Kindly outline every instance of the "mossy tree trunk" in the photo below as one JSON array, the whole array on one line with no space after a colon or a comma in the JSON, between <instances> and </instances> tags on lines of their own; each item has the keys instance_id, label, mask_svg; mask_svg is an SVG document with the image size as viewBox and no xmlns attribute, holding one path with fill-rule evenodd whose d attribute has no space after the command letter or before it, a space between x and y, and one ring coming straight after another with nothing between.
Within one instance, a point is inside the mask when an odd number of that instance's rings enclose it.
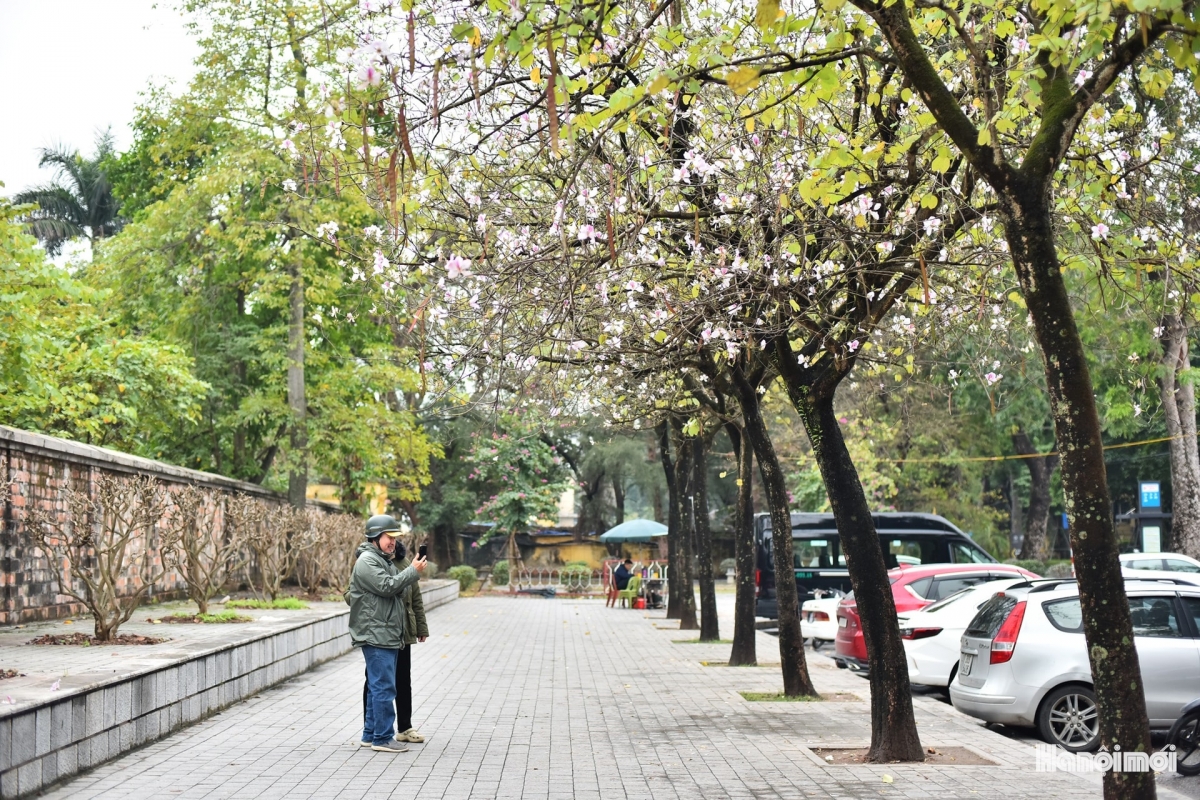
<instances>
[{"instance_id":1,"label":"mossy tree trunk","mask_svg":"<svg viewBox=\"0 0 1200 800\"><path fill-rule=\"evenodd\" d=\"M708 501L708 455L711 444L711 436L703 432L699 435L690 439L692 470L691 496L694 513L693 526L695 534L696 554L700 600L700 641L716 641L720 639L715 588L713 550Z\"/></svg>"},{"instance_id":2,"label":"mossy tree trunk","mask_svg":"<svg viewBox=\"0 0 1200 800\"><path fill-rule=\"evenodd\" d=\"M756 665L756 638L755 552L752 493L753 465L753 452L749 439L737 423L727 422L724 427L737 457L737 496L734 524L736 574L736 593L733 641L729 661L730 666Z\"/></svg>"},{"instance_id":3,"label":"mossy tree trunk","mask_svg":"<svg viewBox=\"0 0 1200 800\"><path fill-rule=\"evenodd\" d=\"M750 381L740 367L733 367L733 381L742 410L745 434L749 439L759 466L771 516L773 563L778 608L779 642L784 692L787 696L817 695L807 668L800 625L798 592L795 578L791 520L785 479L760 409L757 381Z\"/></svg>"},{"instance_id":4,"label":"mossy tree trunk","mask_svg":"<svg viewBox=\"0 0 1200 800\"><path fill-rule=\"evenodd\" d=\"M672 437L675 455L675 495L679 521L677 541L678 582L677 588L679 608L680 630L695 630L699 629L694 589L695 577L694 573L695 555L694 507L689 503L690 498L688 490L691 478L693 460L691 450L683 434L681 420L672 419Z\"/></svg>"},{"instance_id":5,"label":"mossy tree trunk","mask_svg":"<svg viewBox=\"0 0 1200 800\"><path fill-rule=\"evenodd\" d=\"M656 427L656 432L661 462L663 467L667 492L667 501L668 531L667 538L668 548L667 619L681 619L681 604L679 588L679 539L681 527L680 508L675 477L675 466L671 451L669 425L668 421L662 421Z\"/></svg>"}]
</instances>

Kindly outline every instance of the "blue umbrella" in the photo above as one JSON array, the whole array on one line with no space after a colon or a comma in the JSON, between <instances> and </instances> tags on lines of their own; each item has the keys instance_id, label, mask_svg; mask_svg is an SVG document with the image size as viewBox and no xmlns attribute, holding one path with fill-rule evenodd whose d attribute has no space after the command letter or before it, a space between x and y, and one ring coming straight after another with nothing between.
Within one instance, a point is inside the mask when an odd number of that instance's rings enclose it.
<instances>
[{"instance_id":1,"label":"blue umbrella","mask_svg":"<svg viewBox=\"0 0 1200 800\"><path fill-rule=\"evenodd\" d=\"M668 530L667 526L653 520L643 519L633 519L625 522L610 529L598 538L603 542L634 542L649 543L653 537L665 536Z\"/></svg>"}]
</instances>

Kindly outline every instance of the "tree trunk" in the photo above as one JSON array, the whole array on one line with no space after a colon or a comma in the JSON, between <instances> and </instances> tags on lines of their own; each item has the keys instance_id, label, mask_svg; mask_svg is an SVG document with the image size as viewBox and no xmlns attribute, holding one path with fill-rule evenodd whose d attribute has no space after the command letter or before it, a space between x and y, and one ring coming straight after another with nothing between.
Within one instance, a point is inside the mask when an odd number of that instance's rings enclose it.
<instances>
[{"instance_id":1,"label":"tree trunk","mask_svg":"<svg viewBox=\"0 0 1200 800\"><path fill-rule=\"evenodd\" d=\"M288 498L294 508L304 508L306 504L307 484L307 443L306 420L307 412L305 378L305 291L300 265L297 260L290 269L291 283L289 300L290 314L288 336L288 357L287 378L288 404L291 411Z\"/></svg>"},{"instance_id":2,"label":"tree trunk","mask_svg":"<svg viewBox=\"0 0 1200 800\"><path fill-rule=\"evenodd\" d=\"M1019 558L1045 561L1048 557L1049 542L1047 535L1051 497L1051 479L1059 461L1059 455L1035 455L1038 451L1025 431L1019 427L1012 435L1012 442L1016 453L1032 457L1022 459L1030 475L1030 501L1025 518L1026 522L1024 538Z\"/></svg>"},{"instance_id":3,"label":"tree trunk","mask_svg":"<svg viewBox=\"0 0 1200 800\"><path fill-rule=\"evenodd\" d=\"M681 619L681 605L679 589L679 548L678 541L681 527L680 508L675 477L675 467L671 455L668 423L664 421L656 425L660 457L664 472L667 489L668 563L667 604L666 619Z\"/></svg>"},{"instance_id":4,"label":"tree trunk","mask_svg":"<svg viewBox=\"0 0 1200 800\"><path fill-rule=\"evenodd\" d=\"M747 666L756 665L755 588L755 553L752 494L753 454L749 440L737 424L731 422L724 425L737 457L738 490L734 524L736 574L736 594L733 641L729 661L729 666Z\"/></svg>"},{"instance_id":5,"label":"tree trunk","mask_svg":"<svg viewBox=\"0 0 1200 800\"><path fill-rule=\"evenodd\" d=\"M1187 325L1180 316L1172 314L1163 319L1164 334L1162 340L1164 352L1161 364L1160 387L1169 442L1172 500L1172 549L1200 559L1200 457L1197 453L1195 394L1191 382L1178 382L1178 373L1190 367Z\"/></svg>"},{"instance_id":6,"label":"tree trunk","mask_svg":"<svg viewBox=\"0 0 1200 800\"><path fill-rule=\"evenodd\" d=\"M868 759L873 762L904 761L924 761L924 752L917 732L907 668L907 659L900 633L883 550L860 479L847 449L834 409L832 396L815 396L810 392L796 391L789 385L789 393L804 423L826 488L851 580L866 646L870 671L872 738Z\"/></svg>"},{"instance_id":7,"label":"tree trunk","mask_svg":"<svg viewBox=\"0 0 1200 800\"><path fill-rule=\"evenodd\" d=\"M694 590L695 540L695 516L694 497L691 491L692 464L693 460L690 446L682 432L682 426L673 419L672 430L676 456L675 463L675 474L676 498L679 509L678 561L678 591L680 630L695 630L699 628Z\"/></svg>"},{"instance_id":8,"label":"tree trunk","mask_svg":"<svg viewBox=\"0 0 1200 800\"><path fill-rule=\"evenodd\" d=\"M762 416L756 387L751 385L739 371L734 370L734 380L743 414L746 435L749 439L759 466L772 522L772 547L778 611L778 631L784 694L788 696L818 696L807 669L800 623L800 612L794 565L792 530L785 479Z\"/></svg>"},{"instance_id":9,"label":"tree trunk","mask_svg":"<svg viewBox=\"0 0 1200 800\"><path fill-rule=\"evenodd\" d=\"M1101 744L1106 749L1152 752L1140 669L1120 565L1102 444L1102 433L1086 358L1057 256L1049 205L1048 177L1012 186L1002 195L1006 237L1042 356L1061 460L1062 477L1084 625L1100 719ZM1154 773L1107 771L1104 776L1104 795L1110 800L1155 797Z\"/></svg>"},{"instance_id":10,"label":"tree trunk","mask_svg":"<svg viewBox=\"0 0 1200 800\"><path fill-rule=\"evenodd\" d=\"M614 497L615 519L614 525L621 525L625 520L625 501L626 495L624 487L624 480L623 476L618 475L613 477L611 481Z\"/></svg>"},{"instance_id":11,"label":"tree trunk","mask_svg":"<svg viewBox=\"0 0 1200 800\"><path fill-rule=\"evenodd\" d=\"M700 600L700 641L716 641L720 638L715 591L712 541L707 490L708 470L708 455L711 439L702 433L691 440L692 459L692 491L694 514L694 525Z\"/></svg>"},{"instance_id":12,"label":"tree trunk","mask_svg":"<svg viewBox=\"0 0 1200 800\"><path fill-rule=\"evenodd\" d=\"M1022 537L1022 548L1024 547L1023 538L1025 534L1024 514L1014 476L1010 470L1007 476L1007 486L1010 514L1010 543L1015 541L1018 536Z\"/></svg>"}]
</instances>

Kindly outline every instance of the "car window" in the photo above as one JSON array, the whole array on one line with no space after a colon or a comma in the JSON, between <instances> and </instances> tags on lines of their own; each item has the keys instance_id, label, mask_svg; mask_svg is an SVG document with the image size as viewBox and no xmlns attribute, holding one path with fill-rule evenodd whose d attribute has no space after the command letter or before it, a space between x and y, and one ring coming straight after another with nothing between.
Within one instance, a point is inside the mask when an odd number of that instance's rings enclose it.
<instances>
[{"instance_id":1,"label":"car window","mask_svg":"<svg viewBox=\"0 0 1200 800\"><path fill-rule=\"evenodd\" d=\"M1010 611L1016 606L1017 599L1006 595L996 595L984 603L965 631L965 635L980 638L994 638Z\"/></svg>"},{"instance_id":2,"label":"car window","mask_svg":"<svg viewBox=\"0 0 1200 800\"><path fill-rule=\"evenodd\" d=\"M939 599L930 594L930 588L933 581L933 577L928 577L919 579L906 584L906 587L918 596L924 599Z\"/></svg>"},{"instance_id":3,"label":"car window","mask_svg":"<svg viewBox=\"0 0 1200 800\"><path fill-rule=\"evenodd\" d=\"M960 541L950 543L951 561L955 563L992 563L991 559L987 558L984 553L968 544Z\"/></svg>"},{"instance_id":4,"label":"car window","mask_svg":"<svg viewBox=\"0 0 1200 800\"><path fill-rule=\"evenodd\" d=\"M810 568L829 568L834 566L836 559L834 555L833 539L793 539L793 555L795 568L799 569Z\"/></svg>"},{"instance_id":5,"label":"car window","mask_svg":"<svg viewBox=\"0 0 1200 800\"><path fill-rule=\"evenodd\" d=\"M1187 561L1180 559L1165 559L1165 568L1170 571L1174 571L1190 573L1200 573L1200 567Z\"/></svg>"},{"instance_id":6,"label":"car window","mask_svg":"<svg viewBox=\"0 0 1200 800\"><path fill-rule=\"evenodd\" d=\"M909 565L928 563L937 563L938 559L935 550L936 545L931 537L919 536L892 536L883 540L885 557L885 561L890 569L902 563ZM904 557L904 561L900 562L900 557Z\"/></svg>"},{"instance_id":7,"label":"car window","mask_svg":"<svg viewBox=\"0 0 1200 800\"><path fill-rule=\"evenodd\" d=\"M1188 596L1182 598L1186 613L1192 617L1194 624L1196 630L1200 631L1200 597Z\"/></svg>"},{"instance_id":8,"label":"car window","mask_svg":"<svg viewBox=\"0 0 1200 800\"><path fill-rule=\"evenodd\" d=\"M1135 636L1156 637L1180 637L1182 633L1173 596L1155 596L1151 597L1129 597L1131 617Z\"/></svg>"},{"instance_id":9,"label":"car window","mask_svg":"<svg viewBox=\"0 0 1200 800\"><path fill-rule=\"evenodd\" d=\"M985 581L988 576L984 575L971 575L967 576L951 576L935 579L931 592L926 599L940 599Z\"/></svg>"},{"instance_id":10,"label":"car window","mask_svg":"<svg viewBox=\"0 0 1200 800\"><path fill-rule=\"evenodd\" d=\"M941 599L922 610L926 613L933 613L938 611L961 600L970 590L965 588L959 591L949 595L945 596Z\"/></svg>"},{"instance_id":11,"label":"car window","mask_svg":"<svg viewBox=\"0 0 1200 800\"><path fill-rule=\"evenodd\" d=\"M1163 569L1162 564L1162 559L1134 559L1126 563L1127 568L1138 570L1159 570Z\"/></svg>"},{"instance_id":12,"label":"car window","mask_svg":"<svg viewBox=\"0 0 1200 800\"><path fill-rule=\"evenodd\" d=\"M1064 632L1077 633L1082 633L1082 617L1080 601L1078 597L1043 603L1043 609L1047 617L1056 628Z\"/></svg>"}]
</instances>

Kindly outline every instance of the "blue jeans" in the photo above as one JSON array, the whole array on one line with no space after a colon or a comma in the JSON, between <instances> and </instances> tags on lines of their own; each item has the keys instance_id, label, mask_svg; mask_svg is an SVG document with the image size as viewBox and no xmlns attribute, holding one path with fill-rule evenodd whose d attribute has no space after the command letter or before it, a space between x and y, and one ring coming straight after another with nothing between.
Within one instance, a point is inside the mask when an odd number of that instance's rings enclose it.
<instances>
[{"instance_id":1,"label":"blue jeans","mask_svg":"<svg viewBox=\"0 0 1200 800\"><path fill-rule=\"evenodd\" d=\"M364 645L361 648L366 664L368 696L365 711L365 721L362 739L377 744L385 744L393 739L395 720L396 676L397 650Z\"/></svg>"}]
</instances>

